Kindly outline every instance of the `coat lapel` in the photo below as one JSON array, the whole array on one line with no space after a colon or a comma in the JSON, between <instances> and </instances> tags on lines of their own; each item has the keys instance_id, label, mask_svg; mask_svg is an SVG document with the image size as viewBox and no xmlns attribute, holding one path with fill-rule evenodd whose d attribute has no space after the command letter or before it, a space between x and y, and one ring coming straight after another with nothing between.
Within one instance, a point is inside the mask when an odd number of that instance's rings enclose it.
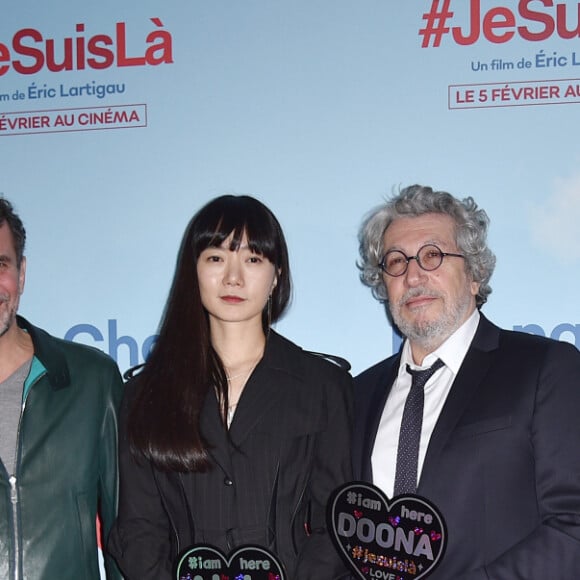
<instances>
[{"instance_id":1,"label":"coat lapel","mask_svg":"<svg viewBox=\"0 0 580 580\"><path fill-rule=\"evenodd\" d=\"M271 330L264 356L249 378L241 396L228 433L221 422L217 398L211 391L206 398L200 420L201 430L209 444L212 457L227 473L231 472L231 446L240 447L251 433L275 407L280 406L284 398L292 385L288 383L289 378L301 380L302 375L300 359L293 355L296 347L290 349L284 344L285 340Z\"/></svg>"},{"instance_id":2,"label":"coat lapel","mask_svg":"<svg viewBox=\"0 0 580 580\"><path fill-rule=\"evenodd\" d=\"M452 386L430 439L420 479L418 493L429 486L429 482L439 476L438 468L439 460L442 451L477 390L481 388L493 358L492 351L498 347L500 330L481 315L481 319L474 338Z\"/></svg>"},{"instance_id":3,"label":"coat lapel","mask_svg":"<svg viewBox=\"0 0 580 580\"><path fill-rule=\"evenodd\" d=\"M200 425L202 434L209 444L209 451L216 463L227 473L231 473L231 462L229 452L229 444L226 431L221 420L217 397L212 389L208 393L206 397L200 419Z\"/></svg>"},{"instance_id":4,"label":"coat lapel","mask_svg":"<svg viewBox=\"0 0 580 580\"><path fill-rule=\"evenodd\" d=\"M273 407L279 404L279 397L281 393L281 386L279 381L273 380L275 376L268 367L268 365L260 363L256 368L249 379L243 391L231 424L230 433L233 442L237 445L241 445L254 428L262 421L263 417L270 413Z\"/></svg>"},{"instance_id":5,"label":"coat lapel","mask_svg":"<svg viewBox=\"0 0 580 580\"><path fill-rule=\"evenodd\" d=\"M233 443L240 446L257 425L277 407L281 405L291 385L287 385L288 375L292 376L293 380L300 379L300 360L293 361L288 358L292 352L282 346L282 338L273 331L270 332L264 356L249 378L240 398L230 429L230 435Z\"/></svg>"}]
</instances>

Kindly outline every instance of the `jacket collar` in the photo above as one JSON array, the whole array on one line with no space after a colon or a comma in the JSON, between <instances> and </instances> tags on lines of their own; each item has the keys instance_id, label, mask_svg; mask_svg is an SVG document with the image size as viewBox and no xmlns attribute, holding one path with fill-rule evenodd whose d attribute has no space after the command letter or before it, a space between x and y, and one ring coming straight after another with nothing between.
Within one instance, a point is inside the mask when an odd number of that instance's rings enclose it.
<instances>
[{"instance_id":1,"label":"jacket collar","mask_svg":"<svg viewBox=\"0 0 580 580\"><path fill-rule=\"evenodd\" d=\"M45 331L33 325L21 316L17 316L17 322L18 326L27 332L32 339L35 357L39 360L46 370L48 379L53 389L60 389L70 386L70 375L68 365L65 357L57 342Z\"/></svg>"}]
</instances>

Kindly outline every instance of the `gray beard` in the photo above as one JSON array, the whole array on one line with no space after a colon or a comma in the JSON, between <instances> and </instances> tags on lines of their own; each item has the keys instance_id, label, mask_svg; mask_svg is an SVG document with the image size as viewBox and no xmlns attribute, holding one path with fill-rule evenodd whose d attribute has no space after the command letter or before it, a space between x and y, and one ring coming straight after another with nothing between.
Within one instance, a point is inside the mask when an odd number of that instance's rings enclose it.
<instances>
[{"instance_id":1,"label":"gray beard","mask_svg":"<svg viewBox=\"0 0 580 580\"><path fill-rule=\"evenodd\" d=\"M418 324L412 324L405 321L399 321L394 317L395 322L400 331L409 341L418 345L426 352L432 352L438 348L459 326L454 327L445 320L431 321L433 322Z\"/></svg>"},{"instance_id":2,"label":"gray beard","mask_svg":"<svg viewBox=\"0 0 580 580\"><path fill-rule=\"evenodd\" d=\"M395 308L391 308L391 314L395 323L401 332L409 341L418 345L426 352L433 352L458 329L465 320L470 303L470 299L467 295L464 301L456 304L445 310L437 320L420 322L414 323L404 319L399 315L399 310ZM406 295L402 301L403 302L409 298Z\"/></svg>"}]
</instances>

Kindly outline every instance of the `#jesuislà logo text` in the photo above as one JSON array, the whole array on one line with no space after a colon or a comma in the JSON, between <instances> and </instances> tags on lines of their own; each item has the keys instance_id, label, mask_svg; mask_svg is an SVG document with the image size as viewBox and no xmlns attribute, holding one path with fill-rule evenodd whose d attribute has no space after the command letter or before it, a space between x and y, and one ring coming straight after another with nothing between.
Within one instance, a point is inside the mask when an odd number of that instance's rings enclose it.
<instances>
[{"instance_id":1,"label":"#jesuisl\u00e0 logo text","mask_svg":"<svg viewBox=\"0 0 580 580\"><path fill-rule=\"evenodd\" d=\"M173 63L172 42L172 34L164 26L160 18L150 18L155 28L146 35L140 51L136 53L128 53L128 28L126 22L116 22L114 34L85 34L85 23L80 23L75 26L76 35L60 39L46 38L41 31L34 28L25 28L18 30L7 44L0 41L0 76L4 75L11 69L17 73L25 75L35 74L43 70L55 73L65 71L91 69L100 70L112 67L129 67L168 64ZM135 39L131 37L132 45L136 44Z\"/></svg>"},{"instance_id":2,"label":"#jesuisl\u00e0 logo text","mask_svg":"<svg viewBox=\"0 0 580 580\"><path fill-rule=\"evenodd\" d=\"M506 43L515 37L534 42L547 40L555 34L562 40L580 39L580 3L573 5L569 3L556 3L552 0L519 0L516 11L502 5L482 10L481 0L469 0L468 26L464 28L455 24L457 15L452 9L452 0L431 0L430 9L422 15L424 26L417 32L422 38L422 48L439 47L444 37L450 35L456 44L465 46L474 44L482 37L489 42L497 44ZM467 2L457 0L457 6L464 10Z\"/></svg>"}]
</instances>

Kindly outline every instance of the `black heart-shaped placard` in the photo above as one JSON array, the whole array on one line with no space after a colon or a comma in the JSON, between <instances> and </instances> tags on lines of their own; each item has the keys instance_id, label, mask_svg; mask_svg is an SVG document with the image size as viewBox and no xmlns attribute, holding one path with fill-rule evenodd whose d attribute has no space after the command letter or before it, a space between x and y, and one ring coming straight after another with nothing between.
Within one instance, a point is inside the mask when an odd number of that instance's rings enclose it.
<instances>
[{"instance_id":1,"label":"black heart-shaped placard","mask_svg":"<svg viewBox=\"0 0 580 580\"><path fill-rule=\"evenodd\" d=\"M238 548L227 557L220 551L212 546L204 545L196 545L187 550L179 559L177 563L177 580L285 580L283 567L276 557L266 549L256 546L246 546Z\"/></svg>"},{"instance_id":2,"label":"black heart-shaped placard","mask_svg":"<svg viewBox=\"0 0 580 580\"><path fill-rule=\"evenodd\" d=\"M428 577L439 564L443 556L447 539L445 523L437 508L425 499L415 495L399 496L389 501L377 487L363 482L351 482L337 489L328 505L329 523L336 546L355 573L364 580L417 580Z\"/></svg>"}]
</instances>

